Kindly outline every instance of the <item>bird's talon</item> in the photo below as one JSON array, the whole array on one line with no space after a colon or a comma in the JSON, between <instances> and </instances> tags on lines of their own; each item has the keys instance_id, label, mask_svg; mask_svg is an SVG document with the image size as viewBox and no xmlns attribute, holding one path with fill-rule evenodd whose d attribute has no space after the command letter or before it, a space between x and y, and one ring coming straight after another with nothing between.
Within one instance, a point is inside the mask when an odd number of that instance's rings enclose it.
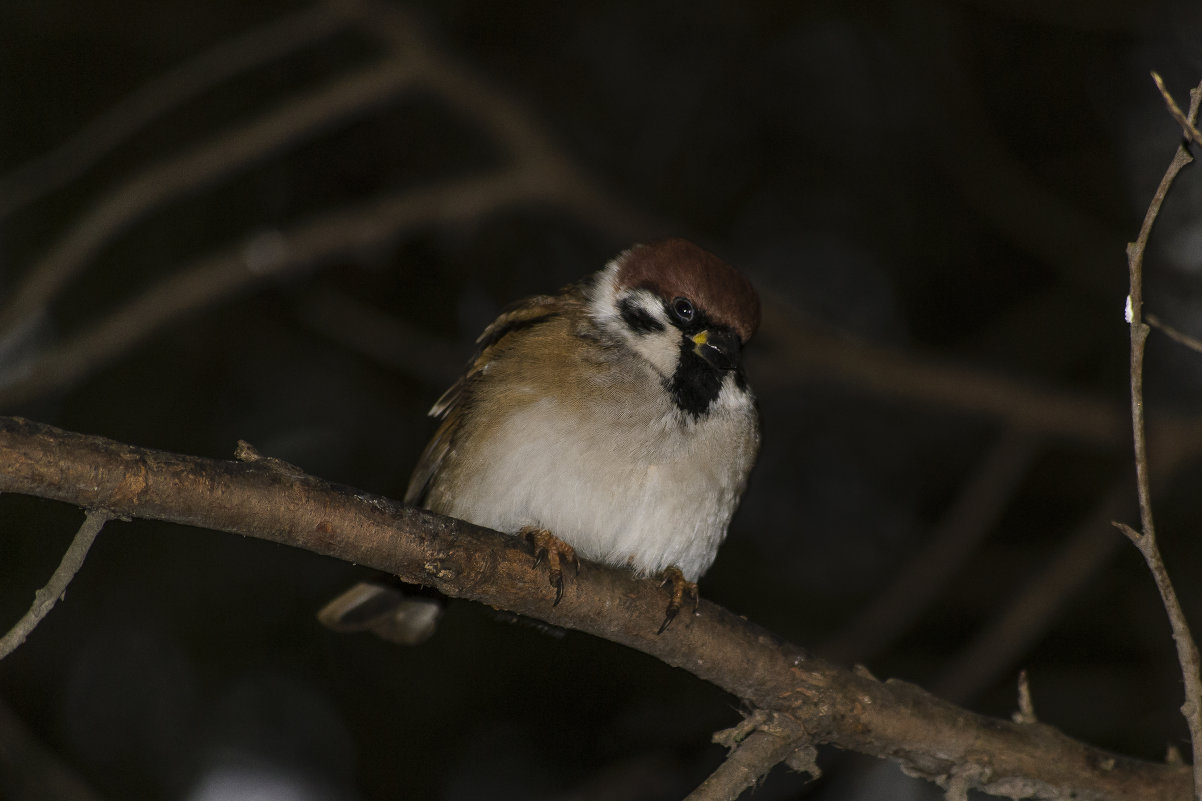
<instances>
[{"instance_id":1,"label":"bird's talon","mask_svg":"<svg viewBox=\"0 0 1202 801\"><path fill-rule=\"evenodd\" d=\"M577 574L579 573L579 562L572 547L556 537L546 530L533 527L525 527L520 532L533 548L535 557L534 567L538 567L545 560L548 566L548 576L550 585L555 588L555 597L553 605L558 605L564 595L564 582L561 564L567 561L575 566Z\"/></svg>"},{"instance_id":2,"label":"bird's talon","mask_svg":"<svg viewBox=\"0 0 1202 801\"><path fill-rule=\"evenodd\" d=\"M662 634L676 617L683 605L685 593L691 594L693 601L694 613L698 612L700 598L696 582L686 580L679 568L673 566L665 569L661 575L661 587L671 585L665 618L656 634Z\"/></svg>"}]
</instances>

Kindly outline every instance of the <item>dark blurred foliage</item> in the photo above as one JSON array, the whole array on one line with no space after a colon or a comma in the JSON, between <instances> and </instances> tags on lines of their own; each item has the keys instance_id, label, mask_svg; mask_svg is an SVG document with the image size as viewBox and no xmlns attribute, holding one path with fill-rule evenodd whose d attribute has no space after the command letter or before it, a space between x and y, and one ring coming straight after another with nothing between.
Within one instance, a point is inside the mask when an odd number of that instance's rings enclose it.
<instances>
[{"instance_id":1,"label":"dark blurred foliage","mask_svg":"<svg viewBox=\"0 0 1202 801\"><path fill-rule=\"evenodd\" d=\"M785 353L816 331L871 343L899 360L932 360L968 388L980 374L1123 409L1128 399L1125 248L1180 137L1148 75L1157 69L1182 103L1202 75L1202 8L1182 2L977 0L774 3L486 3L464 0L412 6L426 38L526 111L600 187L648 225L626 237L578 210L528 204L408 228L336 260L281 276L182 316L83 377L0 410L164 450L227 458L238 438L322 477L397 497L432 426L423 414L467 358L474 336L506 302L583 277L637 237L691 236L747 271L769 303L771 321L748 357L764 415L765 449L729 539L702 585L704 595L821 654L923 546L1008 428L994 416L846 381L838 370L789 368ZM312 613L360 572L351 565L225 534L140 522L109 524L61 606L0 669L0 695L39 742L106 799L681 798L721 761L710 734L737 721L737 701L682 672L585 635L550 636L468 603L452 604L437 638L413 651L320 629ZM991 663L967 650L1110 497L1135 522L1128 439L1096 443L1039 431L998 519L917 621L878 653L857 653L854 642L834 655L939 690L986 714L1009 716L1018 668L1027 667L1040 719L1094 744L1154 760L1184 741L1179 676L1164 614L1140 557L1104 520L1091 529L1105 544L1061 600L1018 617L1030 640ZM363 200L470 175L507 158L492 135L436 90L382 102L160 206L99 249L23 336L0 349L7 382L45 349L202 256ZM14 1L0 4L0 176L45 153L149 81L224 41L301 9L293 3ZM0 301L105 193L140 170L380 58L386 48L367 26L342 25L294 52L222 82L136 132L73 182L0 220ZM1202 176L1190 167L1170 196L1148 258L1148 309L1187 333L1202 334ZM54 567L82 515L50 501L0 497L0 620L15 621ZM1193 622L1202 620L1197 457L1152 477L1165 553ZM828 776L810 785L778 768L755 798L927 798L932 789L862 757L822 752ZM1154 420L1198 414L1202 356L1152 334L1147 405ZM951 676L967 664L982 680Z\"/></svg>"}]
</instances>

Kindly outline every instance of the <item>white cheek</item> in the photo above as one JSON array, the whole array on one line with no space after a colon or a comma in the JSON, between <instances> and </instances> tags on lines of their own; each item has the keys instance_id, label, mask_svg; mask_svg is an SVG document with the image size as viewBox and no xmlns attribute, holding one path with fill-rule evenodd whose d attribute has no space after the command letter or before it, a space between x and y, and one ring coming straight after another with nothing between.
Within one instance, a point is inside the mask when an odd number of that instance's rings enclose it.
<instances>
[{"instance_id":1,"label":"white cheek","mask_svg":"<svg viewBox=\"0 0 1202 801\"><path fill-rule=\"evenodd\" d=\"M675 372L679 358L679 344L680 336L675 330L671 328L663 332L644 334L646 335L628 334L628 340L632 348L649 362L663 379L669 380Z\"/></svg>"},{"instance_id":2,"label":"white cheek","mask_svg":"<svg viewBox=\"0 0 1202 801\"><path fill-rule=\"evenodd\" d=\"M643 290L619 290L616 284L616 270L612 266L601 272L589 305L590 314L602 330L627 344L631 349L649 362L660 376L668 380L674 373L678 362L681 336L678 330L668 321L660 300L650 292ZM661 331L640 332L633 330L622 318L618 308L622 302L631 302L651 319L657 321L662 327Z\"/></svg>"}]
</instances>

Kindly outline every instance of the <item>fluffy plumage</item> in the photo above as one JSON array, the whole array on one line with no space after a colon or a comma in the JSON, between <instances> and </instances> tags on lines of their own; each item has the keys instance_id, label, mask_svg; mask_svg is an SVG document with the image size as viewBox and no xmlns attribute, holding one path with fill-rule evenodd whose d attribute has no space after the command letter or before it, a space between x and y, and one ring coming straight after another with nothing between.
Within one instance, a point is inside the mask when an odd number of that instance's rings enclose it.
<instances>
[{"instance_id":1,"label":"fluffy plumage","mask_svg":"<svg viewBox=\"0 0 1202 801\"><path fill-rule=\"evenodd\" d=\"M694 581L712 564L744 488L759 445L758 415L740 366L741 350L759 325L759 301L748 280L716 256L679 239L628 249L591 277L558 293L530 298L507 309L479 336L478 351L464 375L436 402L430 413L443 421L419 460L406 495L406 502L508 533L530 528L548 530L586 558L630 568L643 576L678 567L685 580Z\"/></svg>"}]
</instances>

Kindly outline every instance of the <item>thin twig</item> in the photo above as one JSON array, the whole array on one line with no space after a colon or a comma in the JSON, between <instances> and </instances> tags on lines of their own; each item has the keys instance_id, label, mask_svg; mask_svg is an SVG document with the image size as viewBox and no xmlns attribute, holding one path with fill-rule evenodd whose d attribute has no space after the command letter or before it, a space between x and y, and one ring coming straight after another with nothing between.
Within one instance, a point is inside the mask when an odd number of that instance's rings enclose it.
<instances>
[{"instance_id":1,"label":"thin twig","mask_svg":"<svg viewBox=\"0 0 1202 801\"><path fill-rule=\"evenodd\" d=\"M46 616L65 593L68 585L82 566L88 552L100 531L111 516L104 511L88 510L85 519L47 584L35 593L34 601L29 611L13 625L11 629L0 638L0 659L5 658L24 642L28 636Z\"/></svg>"},{"instance_id":2,"label":"thin twig","mask_svg":"<svg viewBox=\"0 0 1202 801\"><path fill-rule=\"evenodd\" d=\"M737 727L715 734L714 741L731 749L723 763L700 785L686 797L684 801L734 801L748 789L755 786L777 765L788 760L794 765L804 765L803 769L816 777L820 772L814 760L815 754L810 739L803 728L793 718L757 710ZM803 761L791 760L791 756L800 749L805 755Z\"/></svg>"},{"instance_id":3,"label":"thin twig","mask_svg":"<svg viewBox=\"0 0 1202 801\"><path fill-rule=\"evenodd\" d=\"M1196 143L1202 144L1202 134L1195 125L1196 114L1191 105L1191 113L1187 115L1179 106L1166 88L1163 80L1157 72L1153 71L1151 75L1170 113L1182 128L1185 136Z\"/></svg>"},{"instance_id":4,"label":"thin twig","mask_svg":"<svg viewBox=\"0 0 1202 801\"><path fill-rule=\"evenodd\" d=\"M1198 650L1158 547L1152 509L1143 386L1144 356L1150 327L1143 321L1143 260L1152 229L1171 186L1180 171L1194 159L1183 143L1177 149L1148 207L1137 238L1127 248L1130 285L1127 308L1131 347L1130 368L1131 415L1140 517L1140 531L1120 522L1115 524L1137 547L1150 569L1168 616L1183 678L1185 699L1181 709L1190 731L1193 755L1193 790L1195 801L1202 801L1202 675ZM1190 108L1183 125L1189 136L1196 135L1194 125L1202 98L1202 83L1191 92ZM1168 96L1159 77L1153 73L1157 85L1170 103L1170 110L1176 119L1181 113Z\"/></svg>"},{"instance_id":5,"label":"thin twig","mask_svg":"<svg viewBox=\"0 0 1202 801\"><path fill-rule=\"evenodd\" d=\"M132 135L158 118L224 81L300 49L337 29L342 19L320 4L273 21L224 41L144 85L110 108L51 151L20 166L0 179L0 219L52 192L80 175Z\"/></svg>"},{"instance_id":6,"label":"thin twig","mask_svg":"<svg viewBox=\"0 0 1202 801\"><path fill-rule=\"evenodd\" d=\"M1017 691L1017 709L1010 718L1016 723L1033 724L1038 722L1034 707L1029 681L1028 670L1022 669L1018 673Z\"/></svg>"},{"instance_id":7,"label":"thin twig","mask_svg":"<svg viewBox=\"0 0 1202 801\"><path fill-rule=\"evenodd\" d=\"M1202 353L1202 341L1188 335L1164 322L1156 315L1149 313L1144 315L1144 321L1150 326L1159 330L1171 339L1184 346L1198 352Z\"/></svg>"}]
</instances>

